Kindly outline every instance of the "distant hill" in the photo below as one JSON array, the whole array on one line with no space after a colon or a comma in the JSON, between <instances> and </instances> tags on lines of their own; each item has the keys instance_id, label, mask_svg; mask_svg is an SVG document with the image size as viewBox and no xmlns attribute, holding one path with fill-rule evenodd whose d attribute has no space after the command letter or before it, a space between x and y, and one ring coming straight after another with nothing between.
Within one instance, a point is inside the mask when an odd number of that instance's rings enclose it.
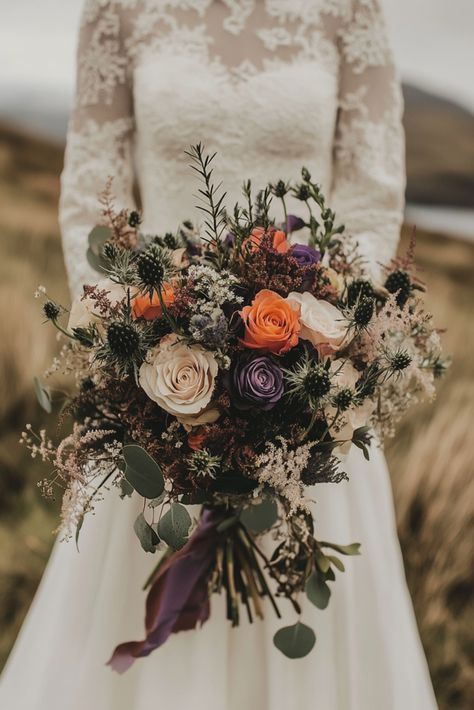
<instances>
[{"instance_id":1,"label":"distant hill","mask_svg":"<svg viewBox=\"0 0 474 710\"><path fill-rule=\"evenodd\" d=\"M433 205L443 205L457 207L474 208L474 115L460 106L454 103L406 84L404 88L405 106L405 124L407 144L407 171L408 177L407 198L409 202Z\"/></svg>"}]
</instances>

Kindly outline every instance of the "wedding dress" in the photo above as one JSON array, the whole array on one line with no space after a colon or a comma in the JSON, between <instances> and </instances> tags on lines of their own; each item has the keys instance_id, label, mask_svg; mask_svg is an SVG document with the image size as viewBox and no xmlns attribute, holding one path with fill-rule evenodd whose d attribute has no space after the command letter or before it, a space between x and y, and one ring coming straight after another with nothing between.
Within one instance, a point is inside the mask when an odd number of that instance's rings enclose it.
<instances>
[{"instance_id":1,"label":"wedding dress","mask_svg":"<svg viewBox=\"0 0 474 710\"><path fill-rule=\"evenodd\" d=\"M60 213L71 290L77 294L82 283L96 280L85 259L87 233L100 217L97 196L111 174L118 203L131 208L136 178L143 206L145 231L175 231L181 218L195 218L196 181L183 151L200 140L210 152L218 151L215 168L228 193L228 205L235 204L243 178L251 178L256 188L278 178L297 179L304 164L323 188L375 275L396 248L402 214L404 178L400 98L378 0L87 0L83 15L79 48L77 99L68 139ZM214 598L211 620L200 630L177 634L148 658L141 659L122 677L104 666L116 644L143 635L144 581L156 560L142 551L131 529L140 504L135 498L121 502L113 490L83 526L78 554L73 543L57 543L40 587L4 673L0 691L1 710L142 710L168 706L205 710L431 710L436 705L406 586L396 532L388 473L381 450L375 449L368 464L355 449L346 461L350 482L320 485L313 490L318 536L343 543L362 542L362 557L347 559L346 572L338 577L328 609L322 612L306 602L302 619L317 630L317 645L304 660L289 661L273 647L272 636L279 625L269 610L265 621L231 630L224 617L223 600ZM293 613L287 608L284 620L294 623ZM299 202L290 211L302 210Z\"/></svg>"}]
</instances>

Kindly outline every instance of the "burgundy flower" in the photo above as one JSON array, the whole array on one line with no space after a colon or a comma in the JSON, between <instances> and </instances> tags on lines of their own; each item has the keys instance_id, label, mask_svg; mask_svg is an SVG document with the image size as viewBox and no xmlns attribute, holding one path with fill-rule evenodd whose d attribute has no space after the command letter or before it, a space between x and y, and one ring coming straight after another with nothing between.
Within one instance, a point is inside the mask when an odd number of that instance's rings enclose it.
<instances>
[{"instance_id":1,"label":"burgundy flower","mask_svg":"<svg viewBox=\"0 0 474 710\"><path fill-rule=\"evenodd\" d=\"M302 244L295 244L291 247L290 254L291 256L296 259L300 267L311 266L317 263L321 260L321 253L317 250L312 247Z\"/></svg>"},{"instance_id":2,"label":"burgundy flower","mask_svg":"<svg viewBox=\"0 0 474 710\"><path fill-rule=\"evenodd\" d=\"M242 358L236 365L233 372L233 384L235 392L239 399L237 406L244 409L254 406L267 411L273 408L283 396L284 390L283 372L270 356L263 355L258 357Z\"/></svg>"}]
</instances>

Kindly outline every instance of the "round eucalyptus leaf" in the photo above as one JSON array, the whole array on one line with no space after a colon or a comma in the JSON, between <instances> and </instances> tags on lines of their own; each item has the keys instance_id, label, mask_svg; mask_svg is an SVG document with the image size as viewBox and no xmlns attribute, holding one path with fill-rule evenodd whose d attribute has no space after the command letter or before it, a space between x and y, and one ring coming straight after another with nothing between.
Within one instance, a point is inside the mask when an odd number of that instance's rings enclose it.
<instances>
[{"instance_id":1,"label":"round eucalyptus leaf","mask_svg":"<svg viewBox=\"0 0 474 710\"><path fill-rule=\"evenodd\" d=\"M318 609L326 609L328 605L331 594L331 591L323 575L322 575L315 570L308 579L306 585L305 591L308 598Z\"/></svg>"},{"instance_id":2,"label":"round eucalyptus leaf","mask_svg":"<svg viewBox=\"0 0 474 710\"><path fill-rule=\"evenodd\" d=\"M164 478L160 467L152 457L141 447L134 444L123 446L122 454L126 464L125 473L125 478L139 494L148 499L154 499L159 497L164 489Z\"/></svg>"},{"instance_id":3,"label":"round eucalyptus leaf","mask_svg":"<svg viewBox=\"0 0 474 710\"><path fill-rule=\"evenodd\" d=\"M155 530L148 524L142 512L140 513L134 524L134 530L140 542L142 547L145 552L155 552L156 548L160 541L159 537Z\"/></svg>"},{"instance_id":4,"label":"round eucalyptus leaf","mask_svg":"<svg viewBox=\"0 0 474 710\"><path fill-rule=\"evenodd\" d=\"M49 388L41 383L37 377L34 377L34 384L35 392L38 402L44 411L48 413L52 413L52 401L50 392Z\"/></svg>"},{"instance_id":5,"label":"round eucalyptus leaf","mask_svg":"<svg viewBox=\"0 0 474 710\"><path fill-rule=\"evenodd\" d=\"M284 627L276 633L273 640L276 647L287 657L291 659L303 658L310 653L314 646L316 641L316 636L313 629L298 621L295 625Z\"/></svg>"},{"instance_id":6,"label":"round eucalyptus leaf","mask_svg":"<svg viewBox=\"0 0 474 710\"><path fill-rule=\"evenodd\" d=\"M191 518L186 508L182 505L178 503L172 503L170 508L167 512L161 519L158 525L158 533L161 539L165 541L169 546L176 550L180 549L186 542L188 538L188 534L192 523Z\"/></svg>"},{"instance_id":7,"label":"round eucalyptus leaf","mask_svg":"<svg viewBox=\"0 0 474 710\"><path fill-rule=\"evenodd\" d=\"M99 253L104 245L110 238L112 235L110 228L104 225L96 225L91 231L88 236L88 243L91 248L95 253Z\"/></svg>"},{"instance_id":8,"label":"round eucalyptus leaf","mask_svg":"<svg viewBox=\"0 0 474 710\"><path fill-rule=\"evenodd\" d=\"M241 521L247 529L256 534L262 533L272 527L278 519L278 509L276 501L269 497L265 497L262 501L254 505L250 505L243 510L241 514Z\"/></svg>"},{"instance_id":9,"label":"round eucalyptus leaf","mask_svg":"<svg viewBox=\"0 0 474 710\"><path fill-rule=\"evenodd\" d=\"M107 265L105 261L101 255L96 253L89 247L86 252L86 256L88 263L93 269L101 274L105 273L107 269Z\"/></svg>"}]
</instances>

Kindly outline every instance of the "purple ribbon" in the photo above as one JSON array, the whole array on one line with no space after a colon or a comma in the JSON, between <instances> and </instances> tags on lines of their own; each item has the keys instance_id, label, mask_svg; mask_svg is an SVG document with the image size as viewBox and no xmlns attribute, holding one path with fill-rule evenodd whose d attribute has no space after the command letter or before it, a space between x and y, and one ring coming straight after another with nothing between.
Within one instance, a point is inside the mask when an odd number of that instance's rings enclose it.
<instances>
[{"instance_id":1,"label":"purple ribbon","mask_svg":"<svg viewBox=\"0 0 474 710\"><path fill-rule=\"evenodd\" d=\"M193 629L209 620L210 606L207 582L211 565L214 558L219 534L216 528L223 518L215 511L204 509L196 529L182 549L172 554L159 569L147 596L145 625L146 635L144 641L133 641L120 644L115 650L107 664L119 673L124 673L134 662L137 658L148 656L151 652L165 643L171 633Z\"/></svg>"}]
</instances>

